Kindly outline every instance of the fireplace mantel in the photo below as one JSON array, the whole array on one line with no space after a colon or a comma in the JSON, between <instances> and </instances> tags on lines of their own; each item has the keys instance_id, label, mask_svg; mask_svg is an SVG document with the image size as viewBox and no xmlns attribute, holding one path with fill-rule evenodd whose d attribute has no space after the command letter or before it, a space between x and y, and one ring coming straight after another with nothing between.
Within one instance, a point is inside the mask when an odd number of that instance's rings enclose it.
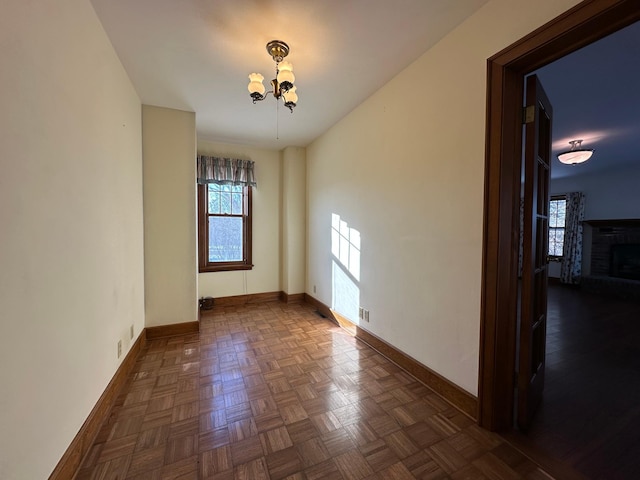
<instances>
[{"instance_id":1,"label":"fireplace mantel","mask_svg":"<svg viewBox=\"0 0 640 480\"><path fill-rule=\"evenodd\" d=\"M640 219L604 219L600 220L584 220L583 223L587 224L593 227L636 227L640 226Z\"/></svg>"},{"instance_id":2,"label":"fireplace mantel","mask_svg":"<svg viewBox=\"0 0 640 480\"><path fill-rule=\"evenodd\" d=\"M635 279L637 268L637 255L630 257L629 264L619 265L613 264L618 256L614 255L614 251L622 246L631 245L635 246L640 245L640 219L604 219L602 220L587 220L582 223L591 227L590 260L590 275L583 277L583 287L592 291L604 293L613 293L628 298L640 298L640 280ZM633 278L629 278L628 274L621 275L620 271L625 272L630 269L633 273Z\"/></svg>"}]
</instances>

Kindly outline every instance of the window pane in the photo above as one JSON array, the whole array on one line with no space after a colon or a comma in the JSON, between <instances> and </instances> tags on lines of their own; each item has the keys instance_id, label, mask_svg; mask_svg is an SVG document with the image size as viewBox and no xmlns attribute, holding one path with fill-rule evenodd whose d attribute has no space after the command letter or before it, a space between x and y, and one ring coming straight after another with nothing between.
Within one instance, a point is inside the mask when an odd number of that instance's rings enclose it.
<instances>
[{"instance_id":1,"label":"window pane","mask_svg":"<svg viewBox=\"0 0 640 480\"><path fill-rule=\"evenodd\" d=\"M553 229L549 229L549 255L554 256L562 256L563 254L564 228L555 228Z\"/></svg>"},{"instance_id":2,"label":"window pane","mask_svg":"<svg viewBox=\"0 0 640 480\"><path fill-rule=\"evenodd\" d=\"M232 193L232 213L235 214L242 214L243 209L242 206L242 201L243 197L242 193Z\"/></svg>"},{"instance_id":3,"label":"window pane","mask_svg":"<svg viewBox=\"0 0 640 480\"><path fill-rule=\"evenodd\" d=\"M218 190L215 185L209 184L208 193L209 197L208 198L209 209L209 213L220 213L220 195L218 194Z\"/></svg>"},{"instance_id":4,"label":"window pane","mask_svg":"<svg viewBox=\"0 0 640 480\"><path fill-rule=\"evenodd\" d=\"M209 262L243 261L243 255L242 248L243 242L243 222L241 217L209 217Z\"/></svg>"},{"instance_id":5,"label":"window pane","mask_svg":"<svg viewBox=\"0 0 640 480\"><path fill-rule=\"evenodd\" d=\"M566 203L565 199L560 200L551 200L550 203L549 221L550 227L565 227Z\"/></svg>"},{"instance_id":6,"label":"window pane","mask_svg":"<svg viewBox=\"0 0 640 480\"><path fill-rule=\"evenodd\" d=\"M226 192L220 194L220 213L223 214L230 214L232 213L231 202L231 193L226 193Z\"/></svg>"},{"instance_id":7,"label":"window pane","mask_svg":"<svg viewBox=\"0 0 640 480\"><path fill-rule=\"evenodd\" d=\"M565 225L566 209L566 200L561 200L558 202L557 225L559 227L564 227Z\"/></svg>"},{"instance_id":8,"label":"window pane","mask_svg":"<svg viewBox=\"0 0 640 480\"><path fill-rule=\"evenodd\" d=\"M550 200L549 217L549 226L552 227L557 227L556 223L557 219L558 202L554 200Z\"/></svg>"}]
</instances>

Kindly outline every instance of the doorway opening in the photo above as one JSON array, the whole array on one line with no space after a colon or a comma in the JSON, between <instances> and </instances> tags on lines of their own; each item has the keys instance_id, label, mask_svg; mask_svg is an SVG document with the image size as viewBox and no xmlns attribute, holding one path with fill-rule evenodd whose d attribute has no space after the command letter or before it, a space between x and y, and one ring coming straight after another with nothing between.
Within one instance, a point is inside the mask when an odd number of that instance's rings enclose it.
<instances>
[{"instance_id":1,"label":"doorway opening","mask_svg":"<svg viewBox=\"0 0 640 480\"><path fill-rule=\"evenodd\" d=\"M521 123L521 101L523 97L523 83L525 75L533 71L640 19L640 12L635 1L612 2L605 0L595 0L582 3L488 60L488 83L485 188L485 217L479 389L479 422L482 427L498 431L511 430L515 402L514 388L516 337L516 316L518 296L518 272L520 173L522 140Z\"/></svg>"},{"instance_id":2,"label":"doorway opening","mask_svg":"<svg viewBox=\"0 0 640 480\"><path fill-rule=\"evenodd\" d=\"M567 204L578 206L569 197L583 196L583 222L568 229L585 231L582 244L582 269L569 269L571 261L564 263L565 282L570 282L574 274L580 277L579 286L560 282L561 262L550 262L549 269L544 398L528 429L504 435L532 458L550 457L562 465L553 472L561 478L572 478L572 474L615 479L637 478L640 461L627 445L635 443L640 426L640 392L636 387L640 382L640 324L640 304L631 287L640 289L640 282L635 279L636 254L640 239L640 212L630 205L638 205L637 179L640 175L640 162L627 139L632 137L640 98L636 93L638 53L634 47L640 40L640 21L535 71L554 106L554 145L556 152L566 148L569 138L586 138L590 147L596 149L596 156L585 164L564 167L555 157L551 171L550 193L552 201L562 205L561 216L565 218ZM554 232L550 232L548 254L554 256L572 255L552 243ZM563 241L565 222L561 232L557 241Z\"/></svg>"}]
</instances>

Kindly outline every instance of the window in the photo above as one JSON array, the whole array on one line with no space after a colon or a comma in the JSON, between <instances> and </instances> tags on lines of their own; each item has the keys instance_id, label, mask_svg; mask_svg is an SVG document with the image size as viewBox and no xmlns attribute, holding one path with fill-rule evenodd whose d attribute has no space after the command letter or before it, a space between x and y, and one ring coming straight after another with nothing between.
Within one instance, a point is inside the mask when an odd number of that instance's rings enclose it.
<instances>
[{"instance_id":1,"label":"window","mask_svg":"<svg viewBox=\"0 0 640 480\"><path fill-rule=\"evenodd\" d=\"M555 196L550 199L549 220L549 245L548 254L551 259L561 259L563 255L564 238L565 230L566 202L566 196Z\"/></svg>"},{"instance_id":2,"label":"window","mask_svg":"<svg viewBox=\"0 0 640 480\"><path fill-rule=\"evenodd\" d=\"M209 183L205 185L198 185L198 211L199 271L204 272L237 270L248 270L252 268L251 253L251 187L239 185Z\"/></svg>"}]
</instances>

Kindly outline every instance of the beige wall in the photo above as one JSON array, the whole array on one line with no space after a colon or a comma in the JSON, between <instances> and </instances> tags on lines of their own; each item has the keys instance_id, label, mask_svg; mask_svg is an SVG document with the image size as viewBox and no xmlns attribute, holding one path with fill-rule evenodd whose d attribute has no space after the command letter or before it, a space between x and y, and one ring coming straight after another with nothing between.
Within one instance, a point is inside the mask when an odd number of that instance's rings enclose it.
<instances>
[{"instance_id":1,"label":"beige wall","mask_svg":"<svg viewBox=\"0 0 640 480\"><path fill-rule=\"evenodd\" d=\"M38 1L4 0L0 17L0 188L0 326L2 345L0 352L0 477L4 480L47 479L80 428L132 344L128 331L132 324L137 338L144 326L141 130L140 102L88 0ZM117 340L123 341L123 357L117 358Z\"/></svg>"},{"instance_id":2,"label":"beige wall","mask_svg":"<svg viewBox=\"0 0 640 480\"><path fill-rule=\"evenodd\" d=\"M280 225L281 219L280 208L281 168L279 151L251 147L198 140L198 154L254 160L257 185L253 192L253 220L252 227L253 243L252 258L254 269L246 271L212 272L198 274L198 296L222 297L258 293L280 291Z\"/></svg>"},{"instance_id":3,"label":"beige wall","mask_svg":"<svg viewBox=\"0 0 640 480\"><path fill-rule=\"evenodd\" d=\"M197 285L196 196L196 143L195 113L144 105L142 111L144 198L144 227L145 293L146 327L198 321Z\"/></svg>"},{"instance_id":4,"label":"beige wall","mask_svg":"<svg viewBox=\"0 0 640 480\"><path fill-rule=\"evenodd\" d=\"M307 148L308 235L307 291L329 305L348 308L347 294L370 312L370 322L362 326L472 393L477 394L483 214L486 77L486 59L575 4L575 0L514 1L494 0L486 5ZM331 230L332 214L339 215L345 226L360 233L360 274L357 280L332 253Z\"/></svg>"},{"instance_id":5,"label":"beige wall","mask_svg":"<svg viewBox=\"0 0 640 480\"><path fill-rule=\"evenodd\" d=\"M282 151L282 228L281 269L281 290L288 294L305 293L306 239L306 149L298 147L288 147Z\"/></svg>"}]
</instances>

